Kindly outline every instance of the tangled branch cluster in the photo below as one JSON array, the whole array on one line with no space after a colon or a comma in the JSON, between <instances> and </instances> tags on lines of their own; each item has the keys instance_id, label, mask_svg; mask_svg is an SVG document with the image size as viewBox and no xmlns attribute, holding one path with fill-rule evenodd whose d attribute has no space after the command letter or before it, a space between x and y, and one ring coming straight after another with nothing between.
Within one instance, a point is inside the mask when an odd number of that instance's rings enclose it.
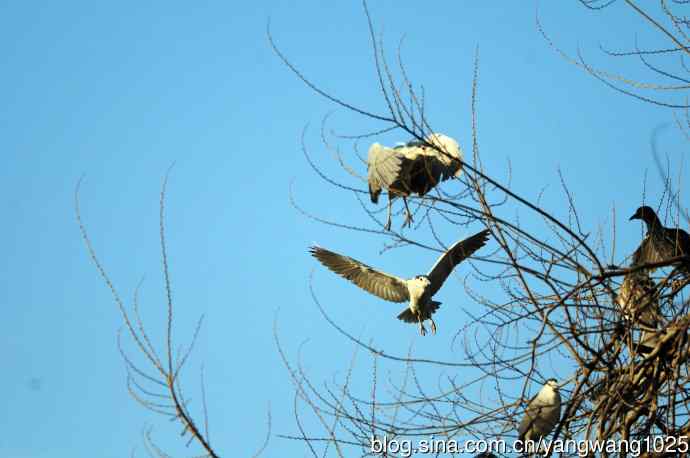
<instances>
[{"instance_id":1,"label":"tangled branch cluster","mask_svg":"<svg viewBox=\"0 0 690 458\"><path fill-rule=\"evenodd\" d=\"M503 439L516 438L516 425L523 416L532 386L555 375L566 386L561 419L553 432L552 439L630 440L660 435L677 438L690 435L687 331L690 319L685 287L690 280L681 266L688 261L685 253L653 263L631 263L630 253L621 259L615 258L615 227L583 227L575 202L562 176L565 214L556 214L540 204L516 193L482 164L477 128L477 59L472 95L472 156L461 162L466 173L442 189L413 200L416 226L412 232L386 231L379 210L359 198L367 191L354 184L340 182L325 173L305 147L306 157L316 173L330 185L357 198L368 225L325 220L298 207L304 214L324 223L388 236L387 249L408 245L442 251L447 247L437 234L441 225L484 226L491 231L496 248L472 259L473 270L464 287L481 312L455 335L464 339L462 354L432 360L415 358L412 350L405 356L390 355L357 338L331 319L315 294L314 299L325 318L336 330L372 355L371 391L368 396L354 390L352 366L345 379L323 387L287 358L276 333L277 342L296 388L295 413L301 434L286 437L304 441L315 456L333 449L338 456L351 456L348 447L370 455L372 438L421 439L425 437ZM363 140L392 130L421 142L434 130L425 115L423 91L414 89L398 51L396 72L389 63L367 12L380 91L388 111L376 113L361 109L323 91L282 54L269 34L273 48L286 65L315 92L377 124L371 133L353 136L340 136L338 140ZM323 427L323 435L304 430L297 401L307 405ZM403 365L401 377L381 382L380 364ZM336 153L337 162L356 180L362 177L341 153ZM677 194L667 198L668 213L676 209ZM578 63L600 79L610 77L579 62ZM639 276L644 276L651 287L637 290ZM437 377L434 392L422 380ZM686 47L663 52L686 53ZM688 26L674 17L676 26ZM644 61L646 52L635 53Z\"/></svg>"}]
</instances>

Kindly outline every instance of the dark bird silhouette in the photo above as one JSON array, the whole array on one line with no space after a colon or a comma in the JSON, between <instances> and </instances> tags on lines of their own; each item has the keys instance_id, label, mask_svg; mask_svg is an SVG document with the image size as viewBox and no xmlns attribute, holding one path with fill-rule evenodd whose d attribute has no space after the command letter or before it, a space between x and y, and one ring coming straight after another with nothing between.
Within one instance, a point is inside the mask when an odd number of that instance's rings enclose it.
<instances>
[{"instance_id":1,"label":"dark bird silhouette","mask_svg":"<svg viewBox=\"0 0 690 458\"><path fill-rule=\"evenodd\" d=\"M391 224L392 200L398 197L402 197L405 205L406 215L405 225L411 225L412 217L407 201L407 197L414 193L422 197L441 182L461 174L463 154L457 142L448 136L438 133L433 133L426 137L426 142L412 141L402 145L391 148L375 143L369 148L368 157L368 182L371 201L376 204L383 189L387 190L389 199L387 221L384 227L389 231ZM429 145L435 145L442 153Z\"/></svg>"},{"instance_id":2,"label":"dark bird silhouette","mask_svg":"<svg viewBox=\"0 0 690 458\"><path fill-rule=\"evenodd\" d=\"M441 303L431 299L441 287L456 265L463 261L484 245L488 239L490 234L489 230L484 230L468 238L457 242L441 255L429 272L425 275L418 275L410 279L405 279L376 270L361 262L349 257L315 246L310 247L311 254L330 270L342 276L368 292L388 301L399 303L409 301L409 305L396 318L408 323L418 323L421 335L427 334L422 321L431 320L431 330L435 335L437 327L431 315L440 307Z\"/></svg>"},{"instance_id":3,"label":"dark bird silhouette","mask_svg":"<svg viewBox=\"0 0 690 458\"><path fill-rule=\"evenodd\" d=\"M690 254L690 235L682 229L678 228L665 228L652 208L648 206L642 206L636 210L630 220L638 219L645 222L647 229L647 234L638 248L633 255L632 265L635 266L646 263L659 262L678 256ZM690 264L686 262L682 265L686 273L690 271Z\"/></svg>"}]
</instances>

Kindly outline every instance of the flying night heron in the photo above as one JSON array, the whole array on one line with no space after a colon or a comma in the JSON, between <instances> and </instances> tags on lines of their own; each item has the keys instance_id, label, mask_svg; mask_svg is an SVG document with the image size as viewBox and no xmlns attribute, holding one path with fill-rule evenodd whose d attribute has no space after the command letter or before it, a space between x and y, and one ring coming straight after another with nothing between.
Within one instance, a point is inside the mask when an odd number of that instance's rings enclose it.
<instances>
[{"instance_id":1,"label":"flying night heron","mask_svg":"<svg viewBox=\"0 0 690 458\"><path fill-rule=\"evenodd\" d=\"M410 279L405 279L376 270L361 262L317 246L310 247L311 254L330 270L342 276L368 292L388 301L399 303L409 301L409 305L396 318L408 323L418 323L421 335L426 335L426 330L422 322L428 319L431 323L431 330L435 335L437 328L432 316L442 303L431 299L439 290L456 265L463 261L484 245L488 239L490 234L489 230L484 230L468 238L457 242L441 255L429 272L425 275L418 275Z\"/></svg>"},{"instance_id":2,"label":"flying night heron","mask_svg":"<svg viewBox=\"0 0 690 458\"><path fill-rule=\"evenodd\" d=\"M549 434L560 420L561 410L561 398L559 392L559 386L557 380L553 379L549 379L533 399L529 403L518 429L518 439L522 441L524 447L530 441L537 443L545 436Z\"/></svg>"},{"instance_id":3,"label":"flying night heron","mask_svg":"<svg viewBox=\"0 0 690 458\"><path fill-rule=\"evenodd\" d=\"M378 203L380 193L385 189L388 193L388 206L387 221L384 228L390 230L392 214L392 201L398 197L402 197L405 205L406 217L405 222L409 227L412 222L412 215L408 206L407 197L414 193L422 197L441 182L454 176L459 177L462 172L462 164L463 154L457 141L443 134L437 133L432 133L425 138L425 142L413 141L391 148L375 143L368 150L368 181L370 197L373 204Z\"/></svg>"},{"instance_id":4,"label":"flying night heron","mask_svg":"<svg viewBox=\"0 0 690 458\"><path fill-rule=\"evenodd\" d=\"M656 285L650 277L647 269L630 272L626 275L620 287L616 298L616 302L622 311L624 318L635 326L643 329L638 342L633 342L637 351L643 354L649 353L656 347L658 340L657 333L643 328L658 329L658 323L659 305Z\"/></svg>"},{"instance_id":5,"label":"flying night heron","mask_svg":"<svg viewBox=\"0 0 690 458\"><path fill-rule=\"evenodd\" d=\"M690 235L682 229L678 228L668 228L664 227L653 209L648 206L643 206L638 208L630 219L631 221L637 219L644 221L647 229L647 233L640 246L633 255L633 266L645 263L658 262L677 256L686 255L690 255ZM690 271L690 264L684 261L683 269L686 273Z\"/></svg>"}]
</instances>

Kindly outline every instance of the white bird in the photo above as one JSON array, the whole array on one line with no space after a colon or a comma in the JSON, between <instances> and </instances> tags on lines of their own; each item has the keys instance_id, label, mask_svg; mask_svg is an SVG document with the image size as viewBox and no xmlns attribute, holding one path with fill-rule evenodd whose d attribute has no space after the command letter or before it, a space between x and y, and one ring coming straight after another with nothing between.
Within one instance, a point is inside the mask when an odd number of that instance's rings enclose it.
<instances>
[{"instance_id":1,"label":"white bird","mask_svg":"<svg viewBox=\"0 0 690 458\"><path fill-rule=\"evenodd\" d=\"M426 330L423 324L423 320L430 320L432 333L436 333L437 328L432 316L442 303L432 300L433 296L441 287L455 266L470 256L485 244L490 234L489 230L484 230L466 239L457 242L440 256L429 272L425 275L418 275L410 279L405 279L376 270L361 262L317 246L310 247L311 254L330 270L344 277L363 289L385 300L398 303L409 301L409 306L400 313L396 318L409 323L418 323L421 335L426 335Z\"/></svg>"},{"instance_id":2,"label":"white bird","mask_svg":"<svg viewBox=\"0 0 690 458\"><path fill-rule=\"evenodd\" d=\"M432 133L425 138L425 142L413 141L403 145L391 148L375 143L368 149L368 182L371 201L377 204L380 193L385 188L388 192L388 211L385 229L389 231L391 224L392 200L399 196L403 198L406 211L406 224L411 226L412 218L407 201L407 197L414 193L422 197L441 182L454 176L459 177L462 172L462 164L463 154L457 141L443 134L437 133Z\"/></svg>"},{"instance_id":3,"label":"white bird","mask_svg":"<svg viewBox=\"0 0 690 458\"><path fill-rule=\"evenodd\" d=\"M518 429L518 439L522 441L525 446L530 441L537 443L545 436L549 434L560 420L561 410L561 400L558 383L555 379L549 379L538 393L529 403Z\"/></svg>"},{"instance_id":4,"label":"white bird","mask_svg":"<svg viewBox=\"0 0 690 458\"><path fill-rule=\"evenodd\" d=\"M657 329L659 309L658 296L656 292L656 285L649 275L648 270L644 269L629 273L625 276L617 294L616 301L622 312L625 319L638 327L651 328ZM647 330L642 330L639 340L639 344L635 342L637 350L641 353L649 353L655 348L659 338L655 332Z\"/></svg>"}]
</instances>

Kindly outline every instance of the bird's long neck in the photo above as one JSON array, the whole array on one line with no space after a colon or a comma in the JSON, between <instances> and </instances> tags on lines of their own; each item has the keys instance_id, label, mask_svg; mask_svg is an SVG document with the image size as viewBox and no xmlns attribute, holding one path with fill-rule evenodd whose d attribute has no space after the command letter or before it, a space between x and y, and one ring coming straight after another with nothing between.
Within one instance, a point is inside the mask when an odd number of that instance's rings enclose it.
<instances>
[{"instance_id":1,"label":"bird's long neck","mask_svg":"<svg viewBox=\"0 0 690 458\"><path fill-rule=\"evenodd\" d=\"M663 227L660 220L656 214L652 214L650 215L646 215L644 220L646 224L648 233L652 233L660 231Z\"/></svg>"}]
</instances>

